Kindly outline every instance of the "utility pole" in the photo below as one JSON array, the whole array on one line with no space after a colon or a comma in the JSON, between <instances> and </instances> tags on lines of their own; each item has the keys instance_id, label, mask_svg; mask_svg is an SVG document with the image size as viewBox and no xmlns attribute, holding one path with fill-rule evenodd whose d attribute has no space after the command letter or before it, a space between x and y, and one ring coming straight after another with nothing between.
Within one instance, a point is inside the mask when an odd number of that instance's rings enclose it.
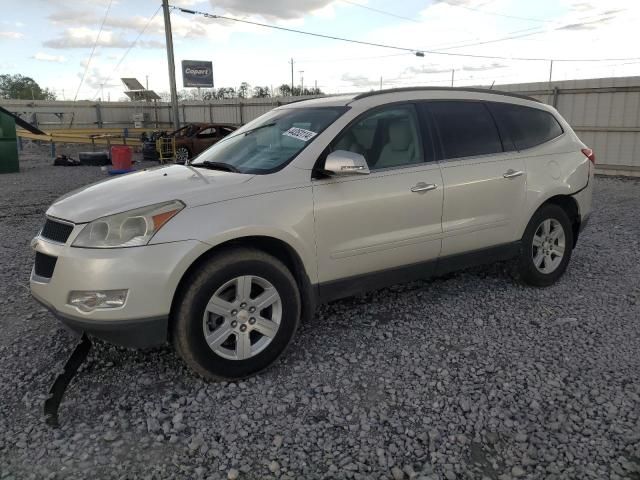
<instances>
[{"instance_id":1,"label":"utility pole","mask_svg":"<svg viewBox=\"0 0 640 480\"><path fill-rule=\"evenodd\" d=\"M292 57L290 61L291 67L291 96L294 96L294 61Z\"/></svg>"},{"instance_id":2,"label":"utility pole","mask_svg":"<svg viewBox=\"0 0 640 480\"><path fill-rule=\"evenodd\" d=\"M149 75L145 75L146 81L146 87L145 87L147 91L149 89L149 85L148 78L149 80Z\"/></svg>"},{"instance_id":3,"label":"utility pole","mask_svg":"<svg viewBox=\"0 0 640 480\"><path fill-rule=\"evenodd\" d=\"M176 130L180 127L179 113L175 73L175 64L173 46L170 15L168 0L162 0L162 6L163 8L165 31L169 76L171 100L171 104L173 121L173 125Z\"/></svg>"},{"instance_id":4,"label":"utility pole","mask_svg":"<svg viewBox=\"0 0 640 480\"><path fill-rule=\"evenodd\" d=\"M304 93L304 76L303 78L304 71L299 71L299 72L301 76L301 84L300 95L302 96Z\"/></svg>"},{"instance_id":5,"label":"utility pole","mask_svg":"<svg viewBox=\"0 0 640 480\"><path fill-rule=\"evenodd\" d=\"M382 90L382 86L383 78L381 75L380 80L380 85L379 89Z\"/></svg>"},{"instance_id":6,"label":"utility pole","mask_svg":"<svg viewBox=\"0 0 640 480\"><path fill-rule=\"evenodd\" d=\"M451 76L451 87L455 86L454 85L454 81L455 69L452 69Z\"/></svg>"},{"instance_id":7,"label":"utility pole","mask_svg":"<svg viewBox=\"0 0 640 480\"><path fill-rule=\"evenodd\" d=\"M552 79L553 65L554 60L550 60L549 80L549 84L551 84Z\"/></svg>"}]
</instances>

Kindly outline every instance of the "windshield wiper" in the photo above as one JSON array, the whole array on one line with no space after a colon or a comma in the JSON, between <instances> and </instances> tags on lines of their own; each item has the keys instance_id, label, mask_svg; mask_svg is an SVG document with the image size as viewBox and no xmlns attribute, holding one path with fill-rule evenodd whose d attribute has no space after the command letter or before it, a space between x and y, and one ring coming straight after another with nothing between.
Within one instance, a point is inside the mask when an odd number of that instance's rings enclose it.
<instances>
[{"instance_id":1,"label":"windshield wiper","mask_svg":"<svg viewBox=\"0 0 640 480\"><path fill-rule=\"evenodd\" d=\"M260 126L256 127L245 132L244 133L245 136L258 130L268 127L275 126L276 124L276 122L272 122L270 123L264 124Z\"/></svg>"},{"instance_id":2,"label":"windshield wiper","mask_svg":"<svg viewBox=\"0 0 640 480\"><path fill-rule=\"evenodd\" d=\"M214 170L219 170L231 172L235 173L239 173L238 169L232 165L226 163L210 161L204 161L200 163L193 163L189 166L196 167L203 167L208 168Z\"/></svg>"}]
</instances>

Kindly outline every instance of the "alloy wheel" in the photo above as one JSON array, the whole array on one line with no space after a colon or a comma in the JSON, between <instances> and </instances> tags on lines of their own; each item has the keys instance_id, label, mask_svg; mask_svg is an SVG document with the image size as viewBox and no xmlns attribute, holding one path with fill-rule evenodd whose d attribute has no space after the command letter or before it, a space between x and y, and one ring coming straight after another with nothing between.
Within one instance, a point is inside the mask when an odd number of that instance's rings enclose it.
<instances>
[{"instance_id":1,"label":"alloy wheel","mask_svg":"<svg viewBox=\"0 0 640 480\"><path fill-rule=\"evenodd\" d=\"M206 342L217 355L229 360L245 360L262 352L271 342L277 334L282 317L282 301L276 288L267 280L259 276L245 275L230 280L217 289L206 306L203 318L203 330Z\"/></svg>"},{"instance_id":2,"label":"alloy wheel","mask_svg":"<svg viewBox=\"0 0 640 480\"><path fill-rule=\"evenodd\" d=\"M176 161L180 163L182 163L186 162L189 158L189 152L186 148L182 147L180 147L176 149Z\"/></svg>"},{"instance_id":3,"label":"alloy wheel","mask_svg":"<svg viewBox=\"0 0 640 480\"><path fill-rule=\"evenodd\" d=\"M564 230L560 222L552 218L546 218L538 227L533 235L532 250L532 256L533 262L537 270L544 274L549 274L555 271L561 263L565 253L566 244L565 234Z\"/></svg>"}]
</instances>

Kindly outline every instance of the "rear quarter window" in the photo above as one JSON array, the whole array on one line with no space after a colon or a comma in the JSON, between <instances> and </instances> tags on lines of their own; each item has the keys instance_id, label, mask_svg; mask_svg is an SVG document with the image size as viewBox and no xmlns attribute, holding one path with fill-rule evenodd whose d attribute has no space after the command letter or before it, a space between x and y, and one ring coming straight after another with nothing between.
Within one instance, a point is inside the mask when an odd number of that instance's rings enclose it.
<instances>
[{"instance_id":1,"label":"rear quarter window","mask_svg":"<svg viewBox=\"0 0 640 480\"><path fill-rule=\"evenodd\" d=\"M529 107L511 104L491 102L489 106L501 130L505 132L510 139L517 150L522 150L534 147L549 141L561 135L563 130L556 118L550 113L546 111Z\"/></svg>"}]
</instances>

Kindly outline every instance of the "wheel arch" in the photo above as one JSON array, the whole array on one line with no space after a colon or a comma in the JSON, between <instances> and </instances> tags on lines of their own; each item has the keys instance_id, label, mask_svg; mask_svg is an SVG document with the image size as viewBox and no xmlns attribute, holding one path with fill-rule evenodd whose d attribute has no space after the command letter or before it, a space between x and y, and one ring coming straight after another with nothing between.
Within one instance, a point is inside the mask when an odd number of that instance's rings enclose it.
<instances>
[{"instance_id":1,"label":"wheel arch","mask_svg":"<svg viewBox=\"0 0 640 480\"><path fill-rule=\"evenodd\" d=\"M559 206L566 212L572 226L573 240L572 249L576 246L580 229L581 218L578 203L572 195L558 194L560 195L555 195L547 199L534 210L532 217L539 209L548 204L553 204Z\"/></svg>"},{"instance_id":2,"label":"wheel arch","mask_svg":"<svg viewBox=\"0 0 640 480\"><path fill-rule=\"evenodd\" d=\"M190 278L199 268L213 257L227 251L239 248L248 248L262 251L282 261L294 276L300 292L302 303L302 321L309 319L314 315L317 299L317 289L312 285L300 255L293 247L284 241L274 237L262 235L252 235L228 240L212 247L195 259L182 275L174 292L171 305L170 322L173 317L176 306L183 293L188 287Z\"/></svg>"}]
</instances>

